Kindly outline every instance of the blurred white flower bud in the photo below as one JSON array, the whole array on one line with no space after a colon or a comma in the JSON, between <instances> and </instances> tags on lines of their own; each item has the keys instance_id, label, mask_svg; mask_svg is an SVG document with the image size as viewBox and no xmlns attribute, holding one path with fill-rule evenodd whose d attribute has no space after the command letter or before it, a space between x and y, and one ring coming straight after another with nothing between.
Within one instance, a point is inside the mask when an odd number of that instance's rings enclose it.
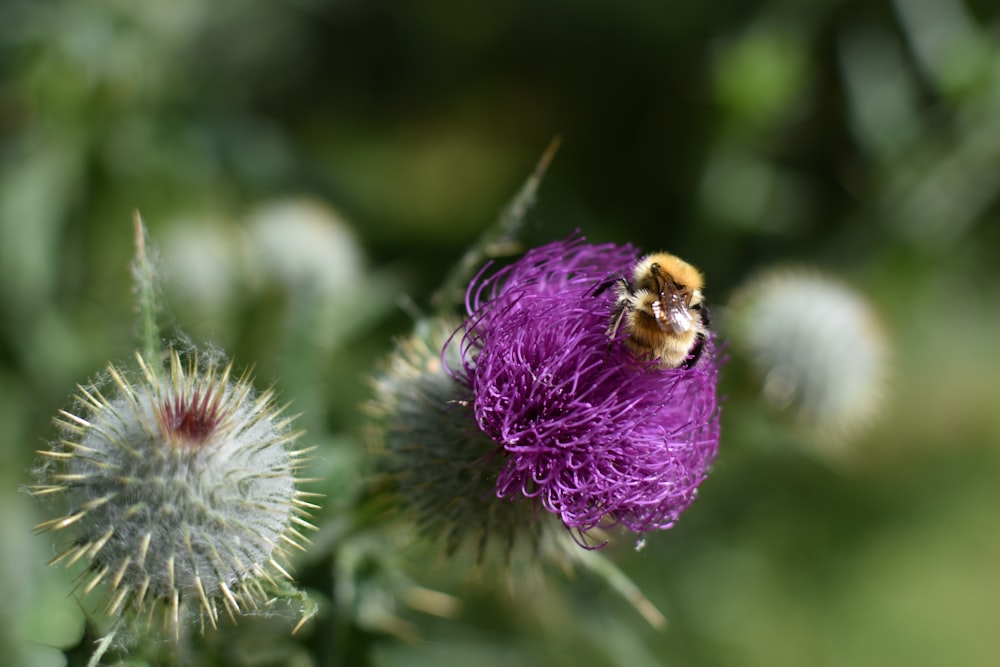
<instances>
[{"instance_id":1,"label":"blurred white flower bud","mask_svg":"<svg viewBox=\"0 0 1000 667\"><path fill-rule=\"evenodd\" d=\"M732 299L728 309L728 331L735 351L748 356L762 383L762 395L769 404L780 410L791 410L800 426L811 436L826 443L842 443L854 436L876 416L884 398L889 351L888 339L877 313L863 295L833 279L811 270L787 268L770 269L749 280Z\"/></svg>"}]
</instances>

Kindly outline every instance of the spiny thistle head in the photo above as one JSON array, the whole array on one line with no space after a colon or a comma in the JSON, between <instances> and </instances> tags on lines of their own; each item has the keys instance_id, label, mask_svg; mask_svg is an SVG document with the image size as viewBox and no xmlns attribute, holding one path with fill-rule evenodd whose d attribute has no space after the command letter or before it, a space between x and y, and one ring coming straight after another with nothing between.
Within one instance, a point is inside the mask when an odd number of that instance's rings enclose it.
<instances>
[{"instance_id":1,"label":"spiny thistle head","mask_svg":"<svg viewBox=\"0 0 1000 667\"><path fill-rule=\"evenodd\" d=\"M720 362L710 336L698 362L689 368L662 368L635 358L617 339L610 342L607 333L615 302L614 293L599 287L635 268L638 252L631 246L591 245L576 237L534 249L506 269L471 281L467 299L468 320L446 341L441 358L430 356L444 337L416 338L402 347L378 385L384 421L390 424L384 438L398 466L399 477L423 523L449 527L449 537L473 531L486 537L502 517L511 526L556 518L574 534L619 524L637 532L670 527L693 500L718 450L719 418L716 390Z\"/></svg>"},{"instance_id":2,"label":"spiny thistle head","mask_svg":"<svg viewBox=\"0 0 1000 667\"><path fill-rule=\"evenodd\" d=\"M791 410L799 424L824 444L840 444L870 422L880 407L884 396L889 353L888 337L874 309L863 295L838 281L811 270L777 267L752 278L735 294L727 311L729 327L734 346L748 356L761 379L763 396L774 408Z\"/></svg>"},{"instance_id":3,"label":"spiny thistle head","mask_svg":"<svg viewBox=\"0 0 1000 667\"><path fill-rule=\"evenodd\" d=\"M525 503L499 502L495 495L495 482L503 463L495 454L496 445L470 422L468 408L473 397L467 387L455 382L442 361L441 351L458 326L458 321L447 319L421 322L412 336L400 342L374 380L375 397L370 406L374 420L376 444L381 470L391 477L398 507L420 532L443 543L444 555L451 556L468 547L480 564L516 565L519 576L542 560L562 561L568 545L565 530L551 515L539 516ZM459 364L455 346L447 350L449 364Z\"/></svg>"},{"instance_id":4,"label":"spiny thistle head","mask_svg":"<svg viewBox=\"0 0 1000 667\"><path fill-rule=\"evenodd\" d=\"M231 617L258 610L272 595L276 577L290 579L283 562L288 548L300 548L305 539L296 527L313 528L305 519L310 505L295 485L305 452L288 448L300 435L275 401L273 390L256 395L248 374L233 380L231 363L224 366L216 356L192 354L189 363L172 351L167 369L152 367L137 354L139 370L134 376L110 365L105 381L80 388L74 407L56 418L61 438L42 454L33 496L61 498L68 507L62 516L40 524L36 529L66 534L68 543L51 563L68 566L84 562L78 586L83 597L98 589L105 591L95 610L100 614L150 622L157 608L163 610L164 622L176 634L188 603L195 604L204 629L204 620L215 626L222 609Z\"/></svg>"}]
</instances>

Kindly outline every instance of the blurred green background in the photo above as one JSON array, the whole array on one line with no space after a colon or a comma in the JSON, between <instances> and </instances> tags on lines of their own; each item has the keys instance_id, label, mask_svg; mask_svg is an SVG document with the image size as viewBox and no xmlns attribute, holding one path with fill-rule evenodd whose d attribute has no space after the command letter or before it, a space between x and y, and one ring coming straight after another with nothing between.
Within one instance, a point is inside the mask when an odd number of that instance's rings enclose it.
<instances>
[{"instance_id":1,"label":"blurred green background","mask_svg":"<svg viewBox=\"0 0 1000 667\"><path fill-rule=\"evenodd\" d=\"M261 386L277 380L317 446L326 502L315 554L299 566L300 579L325 605L303 637L287 638L289 625L254 620L198 641L192 662L209 665L675 665L680 666L995 665L1000 658L1000 353L1000 40L1000 9L985 0L674 2L497 2L332 0L237 1L5 0L0 5L0 541L0 636L16 665L64 665L60 649L79 643L82 624L68 574L46 568L53 540L30 532L46 513L19 490L75 384L132 355L135 344L130 275L132 211L139 208L159 249L168 311L163 316L196 341L213 341L255 371ZM671 621L658 633L594 576L553 573L544 589L512 595L488 581L473 585L367 540L375 519L363 511L365 379L469 244L491 223L556 133L564 139L524 232L530 244L553 240L579 227L590 239L669 249L704 269L710 301L722 304L750 273L777 262L819 266L865 292L880 312L894 349L889 398L874 427L832 456L764 406L744 361L735 355L724 377L723 449L699 500L672 531L649 536L642 552L623 534L607 552ZM463 602L450 619L435 618L404 603L416 586L447 592Z\"/></svg>"}]
</instances>

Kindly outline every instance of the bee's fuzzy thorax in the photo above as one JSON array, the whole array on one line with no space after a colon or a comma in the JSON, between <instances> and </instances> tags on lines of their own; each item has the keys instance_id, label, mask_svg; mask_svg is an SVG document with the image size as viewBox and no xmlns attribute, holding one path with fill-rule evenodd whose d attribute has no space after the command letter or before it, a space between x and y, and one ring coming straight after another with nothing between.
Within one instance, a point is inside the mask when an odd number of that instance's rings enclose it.
<instances>
[{"instance_id":1,"label":"bee's fuzzy thorax","mask_svg":"<svg viewBox=\"0 0 1000 667\"><path fill-rule=\"evenodd\" d=\"M652 272L651 267L655 264L659 265L665 272L673 276L676 282L694 292L704 289L704 278L700 271L687 262L674 255L664 252L650 254L643 257L637 262L632 272L632 283L638 287L651 290L655 288L649 278Z\"/></svg>"}]
</instances>

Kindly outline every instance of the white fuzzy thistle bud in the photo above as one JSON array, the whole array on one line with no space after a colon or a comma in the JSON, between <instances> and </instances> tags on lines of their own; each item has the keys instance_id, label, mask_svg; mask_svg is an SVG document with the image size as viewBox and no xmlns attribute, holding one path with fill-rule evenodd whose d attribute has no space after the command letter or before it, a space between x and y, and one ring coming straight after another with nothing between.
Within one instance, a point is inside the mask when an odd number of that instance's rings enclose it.
<instances>
[{"instance_id":1,"label":"white fuzzy thistle bud","mask_svg":"<svg viewBox=\"0 0 1000 667\"><path fill-rule=\"evenodd\" d=\"M231 379L232 364L222 365L214 358L194 355L188 364L175 352L171 352L169 368L158 370L138 356L140 371L133 380L115 366L109 366L107 386L80 386L75 407L56 418L61 434L50 450L40 452L44 461L37 472L38 483L29 489L34 496L62 497L69 506L64 515L36 526L39 532L56 531L70 535L70 542L51 562L62 565L87 564L77 586L83 597L98 589L105 591L96 611L113 618L130 612L148 624L157 609L163 609L165 623L177 636L185 604L193 600L201 620L216 625L222 609L234 620L237 615L258 609L275 594L276 576L291 579L281 562L288 548L299 548L306 539L296 527L315 528L304 519L311 505L295 487L305 451L288 449L301 433L292 429L292 418L283 416L272 391L255 394L248 374Z\"/></svg>"},{"instance_id":2,"label":"white fuzzy thistle bud","mask_svg":"<svg viewBox=\"0 0 1000 667\"><path fill-rule=\"evenodd\" d=\"M778 267L749 280L734 297L728 310L730 339L735 347L748 355L762 381L762 395L773 407L791 409L800 425L823 444L839 445L854 435L878 413L885 391L890 344L875 310L861 293L815 271Z\"/></svg>"}]
</instances>

